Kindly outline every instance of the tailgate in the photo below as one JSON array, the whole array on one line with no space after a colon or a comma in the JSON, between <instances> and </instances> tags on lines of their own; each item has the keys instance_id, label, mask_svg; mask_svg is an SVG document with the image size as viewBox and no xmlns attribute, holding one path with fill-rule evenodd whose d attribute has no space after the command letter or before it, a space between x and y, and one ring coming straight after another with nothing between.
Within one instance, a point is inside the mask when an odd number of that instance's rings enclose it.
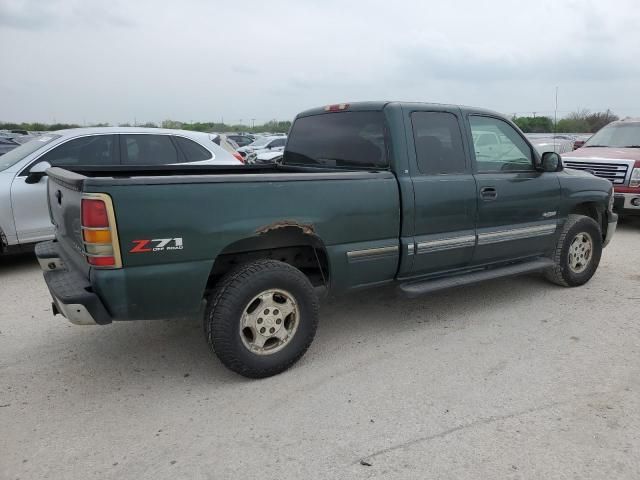
<instances>
[{"instance_id":1,"label":"tailgate","mask_svg":"<svg viewBox=\"0 0 640 480\"><path fill-rule=\"evenodd\" d=\"M51 168L47 172L49 178L48 185L48 200L51 219L56 228L56 239L61 248L65 263L70 263L88 278L90 267L86 261L83 251L81 220L81 203L83 182L87 177L61 168Z\"/></svg>"}]
</instances>

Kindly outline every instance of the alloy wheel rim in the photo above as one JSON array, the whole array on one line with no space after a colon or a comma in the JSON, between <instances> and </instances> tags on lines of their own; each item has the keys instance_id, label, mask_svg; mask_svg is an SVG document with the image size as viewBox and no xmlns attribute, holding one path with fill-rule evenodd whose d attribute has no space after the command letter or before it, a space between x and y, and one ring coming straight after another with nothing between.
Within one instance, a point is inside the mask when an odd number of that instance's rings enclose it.
<instances>
[{"instance_id":1,"label":"alloy wheel rim","mask_svg":"<svg viewBox=\"0 0 640 480\"><path fill-rule=\"evenodd\" d=\"M575 273L581 273L588 268L593 255L593 242L591 236L585 232L581 232L575 236L570 245L569 252L569 268Z\"/></svg>"},{"instance_id":2,"label":"alloy wheel rim","mask_svg":"<svg viewBox=\"0 0 640 480\"><path fill-rule=\"evenodd\" d=\"M240 323L240 336L245 347L254 354L261 355L268 355L273 354L281 350L289 344L297 331L300 315L298 306L293 296L289 292L279 289L269 289L258 294L249 301L243 311Z\"/></svg>"}]
</instances>

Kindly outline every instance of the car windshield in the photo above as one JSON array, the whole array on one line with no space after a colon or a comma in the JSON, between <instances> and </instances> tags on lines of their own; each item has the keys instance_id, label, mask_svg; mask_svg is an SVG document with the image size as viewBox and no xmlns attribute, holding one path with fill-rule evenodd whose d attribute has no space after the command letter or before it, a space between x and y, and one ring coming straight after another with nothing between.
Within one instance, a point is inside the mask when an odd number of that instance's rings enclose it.
<instances>
[{"instance_id":1,"label":"car windshield","mask_svg":"<svg viewBox=\"0 0 640 480\"><path fill-rule=\"evenodd\" d=\"M1 156L0 157L0 171L6 170L32 153L36 151L60 137L60 135L47 134L36 138L16 148Z\"/></svg>"},{"instance_id":2,"label":"car windshield","mask_svg":"<svg viewBox=\"0 0 640 480\"><path fill-rule=\"evenodd\" d=\"M640 123L619 123L604 127L590 138L583 147L616 147L620 148L627 147L637 147L640 143Z\"/></svg>"},{"instance_id":3,"label":"car windshield","mask_svg":"<svg viewBox=\"0 0 640 480\"><path fill-rule=\"evenodd\" d=\"M265 146L273 139L270 137L264 137L257 139L249 146L254 147L260 147Z\"/></svg>"}]
</instances>

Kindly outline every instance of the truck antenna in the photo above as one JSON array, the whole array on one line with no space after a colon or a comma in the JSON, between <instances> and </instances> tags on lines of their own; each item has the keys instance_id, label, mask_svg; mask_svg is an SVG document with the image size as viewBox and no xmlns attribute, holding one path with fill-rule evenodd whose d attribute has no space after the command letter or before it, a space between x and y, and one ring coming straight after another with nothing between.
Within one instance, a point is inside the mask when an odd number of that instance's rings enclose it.
<instances>
[{"instance_id":1,"label":"truck antenna","mask_svg":"<svg viewBox=\"0 0 640 480\"><path fill-rule=\"evenodd\" d=\"M556 143L557 125L557 121L558 101L558 94L559 88L560 87L556 86L555 91L555 100L554 121L554 130L553 134L554 140L554 153L556 150Z\"/></svg>"}]
</instances>

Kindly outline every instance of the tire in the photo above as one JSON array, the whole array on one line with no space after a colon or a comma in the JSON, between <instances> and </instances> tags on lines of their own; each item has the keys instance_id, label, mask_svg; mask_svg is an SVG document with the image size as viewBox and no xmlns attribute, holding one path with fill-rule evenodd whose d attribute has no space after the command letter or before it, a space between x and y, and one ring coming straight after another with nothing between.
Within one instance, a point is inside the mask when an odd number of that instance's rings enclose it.
<instances>
[{"instance_id":1,"label":"tire","mask_svg":"<svg viewBox=\"0 0 640 480\"><path fill-rule=\"evenodd\" d=\"M545 272L545 276L550 282L567 287L573 287L582 285L589 281L596 271L599 264L602 252L602 234L600 226L589 216L571 214L564 225L553 254L552 259L556 264ZM576 267L576 262L570 255L574 242L578 243L578 253L581 243L588 244L585 239L589 241L591 246L590 253L587 260L585 254L590 248L583 246L582 256L586 259Z\"/></svg>"},{"instance_id":2,"label":"tire","mask_svg":"<svg viewBox=\"0 0 640 480\"><path fill-rule=\"evenodd\" d=\"M249 378L265 378L285 371L303 356L313 340L317 328L319 303L313 287L307 277L297 269L283 262L265 259L239 266L224 276L209 296L204 316L204 326L207 342L223 364L232 371ZM284 339L269 337L261 348L257 346L269 334L269 330L276 330L276 335L288 336ZM279 312L277 308L281 305L282 310L292 309L290 314ZM267 330L263 336L256 330Z\"/></svg>"}]
</instances>

